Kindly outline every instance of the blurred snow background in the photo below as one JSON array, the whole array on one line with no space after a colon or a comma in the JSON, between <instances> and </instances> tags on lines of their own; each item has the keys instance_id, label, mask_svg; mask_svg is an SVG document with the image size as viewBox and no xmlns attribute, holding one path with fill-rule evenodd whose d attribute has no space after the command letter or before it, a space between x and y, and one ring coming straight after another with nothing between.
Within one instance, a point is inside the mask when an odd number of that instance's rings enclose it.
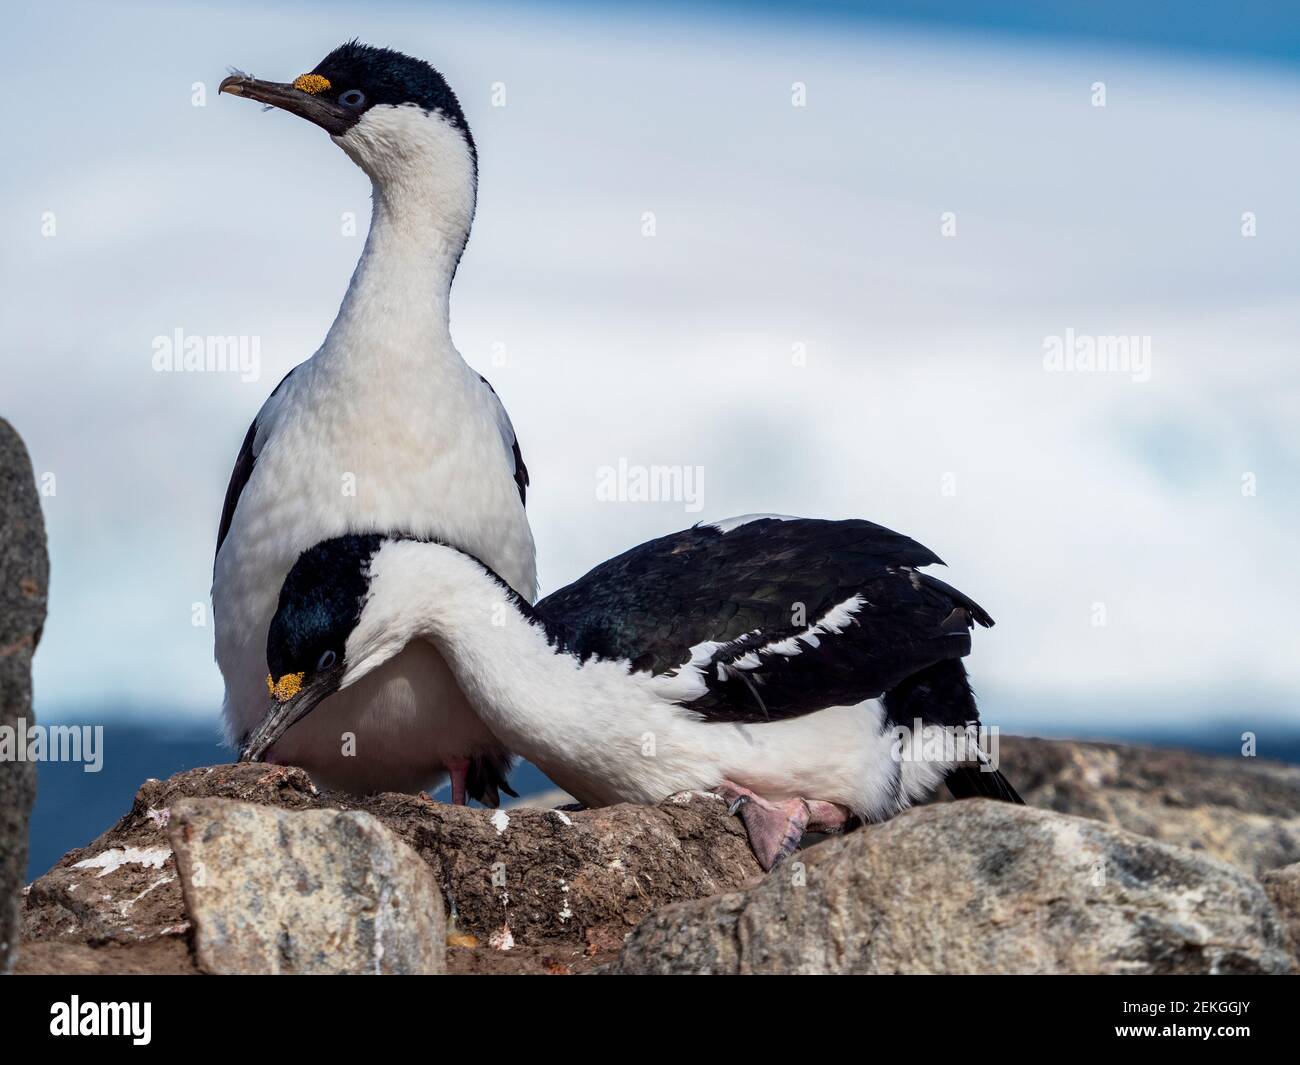
<instances>
[{"instance_id":1,"label":"blurred snow background","mask_svg":"<svg viewBox=\"0 0 1300 1065\"><path fill-rule=\"evenodd\" d=\"M512 414L533 479L529 502L546 592L632 544L694 522L752 511L867 517L911 534L948 560L951 579L998 618L969 662L988 720L1027 731L1161 735L1190 742L1211 726L1231 737L1296 722L1299 572L1290 559L1298 519L1300 279L1300 18L1260 4L1201 6L1166 23L1163 5L895 4L875 5L337 4L53 4L10 11L5 61L6 165L0 169L1 412L17 425L56 492L44 499L53 564L50 618L37 659L37 714L47 720L134 722L133 736L187 728L214 761L220 688L206 606L216 525L229 469L249 421L280 376L314 351L330 322L365 237L368 181L317 128L215 93L228 66L287 81L352 35L430 59L458 91L481 151L480 213L453 295L453 330L463 355L490 378ZM258 337L261 377L153 372L153 338L174 332ZM596 469L619 462L704 467L704 508L599 501ZM1045 338L1074 334L1150 338L1150 376L1046 372Z\"/></svg>"}]
</instances>

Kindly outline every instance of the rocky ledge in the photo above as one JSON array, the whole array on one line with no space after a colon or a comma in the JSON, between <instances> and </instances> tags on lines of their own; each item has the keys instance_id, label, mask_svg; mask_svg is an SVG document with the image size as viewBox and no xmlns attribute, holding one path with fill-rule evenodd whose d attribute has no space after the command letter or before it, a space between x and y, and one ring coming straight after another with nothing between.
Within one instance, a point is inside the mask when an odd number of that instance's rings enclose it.
<instances>
[{"instance_id":1,"label":"rocky ledge","mask_svg":"<svg viewBox=\"0 0 1300 1065\"><path fill-rule=\"evenodd\" d=\"M1022 808L975 800L914 809L889 822L809 846L764 878L738 824L712 796L684 795L655 806L570 811L522 806L499 811L449 807L422 796L387 794L358 799L318 792L299 769L256 765L214 766L144 783L130 811L98 840L69 854L25 890L17 972L312 972L477 973L895 972L1286 973L1300 967L1300 767L1134 747L1004 737L1001 755L1030 806Z\"/></svg>"}]
</instances>

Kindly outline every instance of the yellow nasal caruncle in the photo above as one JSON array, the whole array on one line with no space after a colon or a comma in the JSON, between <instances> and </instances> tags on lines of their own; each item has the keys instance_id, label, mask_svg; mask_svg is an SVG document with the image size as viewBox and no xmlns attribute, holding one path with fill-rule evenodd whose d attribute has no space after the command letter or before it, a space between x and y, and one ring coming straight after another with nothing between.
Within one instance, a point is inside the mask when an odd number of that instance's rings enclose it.
<instances>
[{"instance_id":1,"label":"yellow nasal caruncle","mask_svg":"<svg viewBox=\"0 0 1300 1065\"><path fill-rule=\"evenodd\" d=\"M277 684L268 673L266 680L269 693L279 702L286 702L300 691L305 674L299 671L299 673L283 675Z\"/></svg>"},{"instance_id":2,"label":"yellow nasal caruncle","mask_svg":"<svg viewBox=\"0 0 1300 1065\"><path fill-rule=\"evenodd\" d=\"M330 80L321 75L312 73L299 76L293 83L293 87L309 94L317 94L331 88Z\"/></svg>"}]
</instances>

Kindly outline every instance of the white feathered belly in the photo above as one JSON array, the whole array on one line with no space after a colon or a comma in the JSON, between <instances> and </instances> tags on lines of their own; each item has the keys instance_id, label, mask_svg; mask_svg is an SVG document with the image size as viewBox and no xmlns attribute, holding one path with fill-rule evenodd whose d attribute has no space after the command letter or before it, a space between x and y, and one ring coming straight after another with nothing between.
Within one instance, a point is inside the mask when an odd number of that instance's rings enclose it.
<instances>
[{"instance_id":1,"label":"white feathered belly","mask_svg":"<svg viewBox=\"0 0 1300 1065\"><path fill-rule=\"evenodd\" d=\"M857 705L830 708L796 718L766 722L730 723L700 721L681 709L664 704L634 714L636 732L611 719L592 731L582 759L574 759L558 744L543 752L533 750L534 736L506 734L518 752L534 761L551 779L586 805L598 806L621 802L656 803L677 792L710 790L729 780L772 802L805 797L837 803L874 821L890 816L913 799L913 776L905 770L900 788L899 767L892 757L893 738L881 725L882 711L876 700ZM570 737L570 750L581 745L577 737Z\"/></svg>"},{"instance_id":2,"label":"white feathered belly","mask_svg":"<svg viewBox=\"0 0 1300 1065\"><path fill-rule=\"evenodd\" d=\"M384 790L414 792L430 788L440 779L447 759L500 748L500 744L470 708L442 656L430 645L417 640L388 662L352 686L322 702L303 723L289 730L270 752L268 761L305 767L319 786L361 794Z\"/></svg>"},{"instance_id":3,"label":"white feathered belly","mask_svg":"<svg viewBox=\"0 0 1300 1065\"><path fill-rule=\"evenodd\" d=\"M311 379L305 366L287 384L216 563L213 587L216 657L226 684L224 714L229 740L236 745L268 712L266 644L281 585L300 553L322 540L352 532L399 532L443 540L482 559L528 599L535 594L535 558L531 533L485 387L473 377L459 396L415 390L396 395L397 407L392 393L365 401L354 392L336 391L344 410L304 409L299 401ZM326 699L272 749L274 760L303 767L322 785L350 790L419 790L435 783L447 760L500 746L468 705L441 656L433 647L419 643L353 687ZM351 431L352 404L366 408L366 431ZM342 756L343 732L356 734L356 757Z\"/></svg>"}]
</instances>

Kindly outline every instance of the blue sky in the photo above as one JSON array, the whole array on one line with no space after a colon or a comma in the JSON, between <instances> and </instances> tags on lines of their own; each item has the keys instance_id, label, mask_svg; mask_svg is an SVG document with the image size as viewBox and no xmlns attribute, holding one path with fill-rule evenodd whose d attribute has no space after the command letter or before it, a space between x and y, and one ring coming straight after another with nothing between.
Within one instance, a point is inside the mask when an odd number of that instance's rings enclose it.
<instances>
[{"instance_id":1,"label":"blue sky","mask_svg":"<svg viewBox=\"0 0 1300 1065\"><path fill-rule=\"evenodd\" d=\"M546 591L632 544L704 518L754 511L867 517L910 533L948 560L951 580L986 605L1000 624L978 638L971 668L988 714L1023 728L1063 714L1098 722L1195 716L1294 717L1297 700L1294 539L1298 466L1300 59L1295 15L1266 24L1265 5L1164 10L1114 5L882 5L875 16L827 3L791 15L776 5L636 7L314 3L308 5L58 4L11 14L11 40L45 42L10 55L0 76L11 108L0 194L3 369L0 403L57 489L44 500L54 566L50 619L37 660L37 711L53 718L116 711L216 719L220 690L208 625L191 623L207 592L215 527L229 467L249 420L280 375L313 352L328 326L365 236L367 181L318 129L214 93L227 66L290 79L351 35L429 58L459 91L481 151L480 215L453 296L453 331L463 355L491 378L512 413L533 478L529 501ZM705 508L599 501L596 470L618 462L704 466ZM261 376L154 373L151 342L174 331L258 337ZM1146 338L1151 375L1046 371L1044 342L1070 335ZM792 107L793 83L806 85L806 107ZM655 237L641 236L644 211L656 215Z\"/></svg>"},{"instance_id":2,"label":"blue sky","mask_svg":"<svg viewBox=\"0 0 1300 1065\"><path fill-rule=\"evenodd\" d=\"M884 23L946 34L955 31L1015 39L1025 42L1073 45L1098 44L1199 58L1263 60L1295 65L1300 62L1300 9L1274 0L1243 0L1237 3L1115 0L905 0L821 0L792 4L734 1L702 5L750 19L757 10L782 18L797 10L799 18L821 20L830 28L856 23L875 29ZM668 6L700 8L676 0Z\"/></svg>"}]
</instances>

